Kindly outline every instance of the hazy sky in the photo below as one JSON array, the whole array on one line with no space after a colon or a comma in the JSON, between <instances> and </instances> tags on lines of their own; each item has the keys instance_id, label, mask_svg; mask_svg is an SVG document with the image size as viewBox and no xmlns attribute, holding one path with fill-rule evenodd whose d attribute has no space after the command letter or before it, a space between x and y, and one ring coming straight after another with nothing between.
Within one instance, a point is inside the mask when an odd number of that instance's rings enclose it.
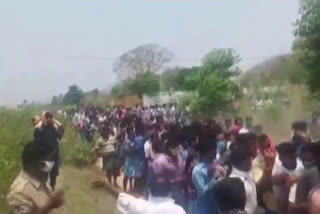
<instances>
[{"instance_id":1,"label":"hazy sky","mask_svg":"<svg viewBox=\"0 0 320 214\"><path fill-rule=\"evenodd\" d=\"M143 44L154 43L164 46L174 52L175 58L171 65L189 66L198 64L205 53L214 48L234 48L241 56L243 60L240 66L247 68L264 59L271 56L290 52L293 37L292 33L293 23L298 16L299 0L196 0L192 1L184 0L116 0L112 1L102 0L30 0L26 1L0 0L0 105L15 105L24 99L42 101L50 100L53 95L66 91L68 86L72 84L77 84L85 90L96 88L108 88L117 81L112 71L112 64L115 58L126 51Z\"/></svg>"}]
</instances>

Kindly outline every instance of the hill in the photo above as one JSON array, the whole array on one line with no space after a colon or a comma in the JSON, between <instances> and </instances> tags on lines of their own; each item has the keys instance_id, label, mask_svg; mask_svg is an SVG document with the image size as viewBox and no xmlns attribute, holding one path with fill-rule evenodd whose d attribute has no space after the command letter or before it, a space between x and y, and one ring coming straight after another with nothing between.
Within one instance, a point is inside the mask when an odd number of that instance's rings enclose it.
<instances>
[{"instance_id":1,"label":"hill","mask_svg":"<svg viewBox=\"0 0 320 214\"><path fill-rule=\"evenodd\" d=\"M302 67L292 55L289 54L285 55L280 55L266 60L261 63L256 65L247 71L243 73L240 77L241 83L243 85L251 85L254 83L265 85L270 85L276 83L284 84L282 83L300 84L304 83L306 74L306 70Z\"/></svg>"}]
</instances>

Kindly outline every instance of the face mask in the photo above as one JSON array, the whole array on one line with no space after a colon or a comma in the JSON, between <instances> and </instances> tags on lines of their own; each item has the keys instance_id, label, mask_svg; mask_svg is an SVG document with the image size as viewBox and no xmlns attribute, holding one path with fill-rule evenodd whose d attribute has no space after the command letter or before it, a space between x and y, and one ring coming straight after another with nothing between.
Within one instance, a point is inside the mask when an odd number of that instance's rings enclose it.
<instances>
[{"instance_id":1,"label":"face mask","mask_svg":"<svg viewBox=\"0 0 320 214\"><path fill-rule=\"evenodd\" d=\"M303 165L305 169L309 169L315 166L315 162L314 161L308 162L310 161L305 161L304 160Z\"/></svg>"},{"instance_id":2,"label":"face mask","mask_svg":"<svg viewBox=\"0 0 320 214\"><path fill-rule=\"evenodd\" d=\"M41 170L44 172L48 173L51 172L52 169L54 165L54 161L43 161L42 163L46 164L45 165Z\"/></svg>"},{"instance_id":3,"label":"face mask","mask_svg":"<svg viewBox=\"0 0 320 214\"><path fill-rule=\"evenodd\" d=\"M226 148L225 142L222 140L220 141L218 141L217 146L217 151L219 154L223 153Z\"/></svg>"}]
</instances>

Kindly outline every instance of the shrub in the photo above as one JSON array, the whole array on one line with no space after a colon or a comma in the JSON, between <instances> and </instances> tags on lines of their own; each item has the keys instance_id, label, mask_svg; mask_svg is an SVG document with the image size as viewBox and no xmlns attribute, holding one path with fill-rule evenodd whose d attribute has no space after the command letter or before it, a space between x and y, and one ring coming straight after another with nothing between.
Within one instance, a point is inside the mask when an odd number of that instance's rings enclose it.
<instances>
[{"instance_id":1,"label":"shrub","mask_svg":"<svg viewBox=\"0 0 320 214\"><path fill-rule=\"evenodd\" d=\"M35 111L36 110L30 109L24 111L10 110L4 110L0 111L0 167L1 171L0 176L0 207L4 202L4 200L9 188L12 181L17 175L21 169L21 155L23 147L27 142L32 140L32 126L31 119L34 115Z\"/></svg>"}]
</instances>

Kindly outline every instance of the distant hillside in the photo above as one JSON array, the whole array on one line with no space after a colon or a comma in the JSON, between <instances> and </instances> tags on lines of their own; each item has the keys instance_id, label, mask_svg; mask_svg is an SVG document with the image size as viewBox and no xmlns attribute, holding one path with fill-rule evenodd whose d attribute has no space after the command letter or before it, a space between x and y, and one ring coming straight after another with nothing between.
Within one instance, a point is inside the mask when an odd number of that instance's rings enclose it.
<instances>
[{"instance_id":1,"label":"distant hillside","mask_svg":"<svg viewBox=\"0 0 320 214\"><path fill-rule=\"evenodd\" d=\"M257 65L245 72L240 76L241 83L244 85L251 85L255 83L265 85L269 85L275 83L284 83L299 84L304 83L306 75L305 69L296 61L292 55L281 55L269 59Z\"/></svg>"}]
</instances>

